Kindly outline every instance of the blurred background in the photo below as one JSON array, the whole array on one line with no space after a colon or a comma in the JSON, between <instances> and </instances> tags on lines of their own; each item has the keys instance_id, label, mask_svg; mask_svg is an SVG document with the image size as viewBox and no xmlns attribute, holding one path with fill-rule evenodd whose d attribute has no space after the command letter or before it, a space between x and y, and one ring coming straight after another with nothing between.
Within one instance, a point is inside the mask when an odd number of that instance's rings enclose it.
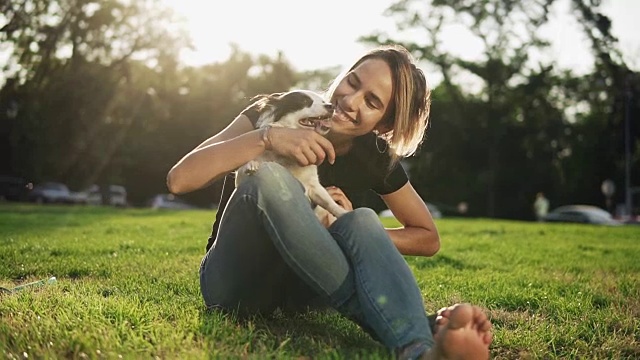
<instances>
[{"instance_id":1,"label":"blurred background","mask_svg":"<svg viewBox=\"0 0 640 360\"><path fill-rule=\"evenodd\" d=\"M0 6L0 199L7 201L57 202L74 204L187 208L215 208L219 198L221 182L179 198L166 194L165 176L172 165L199 143L223 128L246 106L253 95L297 88L324 90L335 75L365 51L378 44L399 43L408 48L419 61L433 89L431 125L419 153L403 162L419 194L445 216L464 216L535 220L534 201L543 193L550 211L562 205L581 204L601 209L622 221L633 221L640 212L640 128L637 121L640 104L640 31L637 24L640 2L633 0L415 0L354 2L340 1L258 1L208 2L189 0L2 0ZM380 212L385 207L372 197L371 206Z\"/></svg>"}]
</instances>

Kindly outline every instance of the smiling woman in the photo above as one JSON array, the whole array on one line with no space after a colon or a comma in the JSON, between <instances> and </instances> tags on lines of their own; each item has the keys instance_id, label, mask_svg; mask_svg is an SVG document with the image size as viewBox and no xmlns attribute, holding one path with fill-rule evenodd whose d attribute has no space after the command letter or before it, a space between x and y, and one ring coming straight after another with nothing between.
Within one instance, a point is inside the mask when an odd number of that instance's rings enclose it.
<instances>
[{"instance_id":1,"label":"smiling woman","mask_svg":"<svg viewBox=\"0 0 640 360\"><path fill-rule=\"evenodd\" d=\"M184 51L182 58L188 65L200 65L211 62L225 60L231 52L231 44L235 44L243 50L253 54L261 54L274 55L281 50L297 70L311 70L339 65L350 62L363 52L367 47L357 43L358 37L365 35L375 28L382 30L392 28L392 21L382 15L389 2L384 0L370 0L365 7L361 3L336 0L327 0L310 7L307 2L289 0L261 1L238 0L221 3L208 3L192 0L162 0L179 14L184 17L192 37L195 49ZM321 47L314 50L313 41Z\"/></svg>"},{"instance_id":2,"label":"smiling woman","mask_svg":"<svg viewBox=\"0 0 640 360\"><path fill-rule=\"evenodd\" d=\"M259 122L264 114L279 113L278 104L259 115L251 106L244 110L224 129L198 145L173 166L166 179L171 193L181 194L205 187L215 179L225 178L225 184L205 255L200 264L200 284L204 302L211 311L230 311L240 315L269 314L278 309L304 313L308 308L331 307L355 323L402 359L414 359L423 354L434 358L449 357L463 358L460 347L451 348L455 343L481 360L488 358L491 325L481 308L464 305L443 310L438 337L433 337L435 317L427 318L421 291L403 255L433 256L440 248L438 232L425 203L416 192L398 159L413 153L424 137L430 108L430 91L423 73L405 47L388 45L373 49L363 55L336 78L323 99L331 102L332 128L327 138L310 129L275 127L262 129ZM272 153L301 169L317 166L320 184L338 209L318 218L314 204L330 209L305 189L290 169L275 162L263 162L246 174L240 169L237 176L243 178L234 188L231 175L241 165ZM373 210L365 206L356 194L377 193L393 213L401 226L387 229Z\"/></svg>"}]
</instances>

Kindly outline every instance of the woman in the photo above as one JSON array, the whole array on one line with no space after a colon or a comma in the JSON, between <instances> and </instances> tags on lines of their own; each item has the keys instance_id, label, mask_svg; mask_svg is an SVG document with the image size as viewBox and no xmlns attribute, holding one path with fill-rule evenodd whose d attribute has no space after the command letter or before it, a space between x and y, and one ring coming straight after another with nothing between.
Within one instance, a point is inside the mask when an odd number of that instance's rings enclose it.
<instances>
[{"instance_id":1,"label":"woman","mask_svg":"<svg viewBox=\"0 0 640 360\"><path fill-rule=\"evenodd\" d=\"M256 114L248 107L224 130L205 141L181 159L169 172L167 180L169 191L180 194L202 188L231 172L267 149L296 160L301 165L318 164L322 183L338 203L350 212L338 219L328 218L318 222L300 184L282 167L274 163L265 163L236 189L223 195L207 253L201 264L201 288L206 305L244 313L269 312L277 308L300 309L320 301L328 304L355 322L403 359L478 356L488 359L488 348L491 341L490 324L485 314L477 307L465 304L441 310L433 336L419 289L403 255L433 256L439 249L439 236L435 225L425 204L415 191L398 159L414 154L422 140L428 123L430 94L423 72L416 67L409 53L400 46L386 46L368 52L335 80L326 95L335 108L332 129L326 138L310 130L272 128L268 131L255 129ZM365 191L377 192L403 226L395 229L385 229L372 209L356 206ZM227 189L233 181L224 181Z\"/></svg>"}]
</instances>

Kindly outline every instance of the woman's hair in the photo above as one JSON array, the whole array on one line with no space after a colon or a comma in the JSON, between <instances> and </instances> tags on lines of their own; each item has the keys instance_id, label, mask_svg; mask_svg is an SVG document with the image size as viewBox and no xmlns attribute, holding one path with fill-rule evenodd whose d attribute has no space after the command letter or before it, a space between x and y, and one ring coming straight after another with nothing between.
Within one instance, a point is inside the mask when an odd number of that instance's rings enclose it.
<instances>
[{"instance_id":1,"label":"woman's hair","mask_svg":"<svg viewBox=\"0 0 640 360\"><path fill-rule=\"evenodd\" d=\"M417 67L411 54L403 47L399 45L385 45L371 50L357 60L352 66L336 77L327 91L327 96L331 98L338 85L345 77L351 71L368 59L380 59L386 62L391 69L393 86L392 99L382 119L382 124L391 130L384 134L377 135L386 141L391 150L392 164L396 163L400 158L413 155L421 144L429 124L429 117L431 98L431 91L427 83L423 71Z\"/></svg>"}]
</instances>

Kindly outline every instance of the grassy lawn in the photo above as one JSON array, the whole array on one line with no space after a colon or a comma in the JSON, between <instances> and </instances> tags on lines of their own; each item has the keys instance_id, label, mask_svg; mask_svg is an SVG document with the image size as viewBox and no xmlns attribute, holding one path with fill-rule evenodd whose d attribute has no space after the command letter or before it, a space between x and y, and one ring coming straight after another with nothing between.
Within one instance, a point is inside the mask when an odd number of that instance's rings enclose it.
<instances>
[{"instance_id":1,"label":"grassy lawn","mask_svg":"<svg viewBox=\"0 0 640 360\"><path fill-rule=\"evenodd\" d=\"M84 207L62 207L0 204L0 286L7 288L55 276L57 283L0 296L0 357L5 358L242 358L387 359L390 355L361 330L331 311L300 315L275 314L271 317L240 320L220 313L205 312L199 289L198 269L214 215L213 211L163 212L135 209L127 210ZM444 219L437 220L442 240L442 250L433 258L407 258L425 295L425 307L430 311L455 302L471 302L487 308L495 328L492 352L494 359L640 358L640 225L614 228L583 225L544 224L490 220Z\"/></svg>"}]
</instances>

